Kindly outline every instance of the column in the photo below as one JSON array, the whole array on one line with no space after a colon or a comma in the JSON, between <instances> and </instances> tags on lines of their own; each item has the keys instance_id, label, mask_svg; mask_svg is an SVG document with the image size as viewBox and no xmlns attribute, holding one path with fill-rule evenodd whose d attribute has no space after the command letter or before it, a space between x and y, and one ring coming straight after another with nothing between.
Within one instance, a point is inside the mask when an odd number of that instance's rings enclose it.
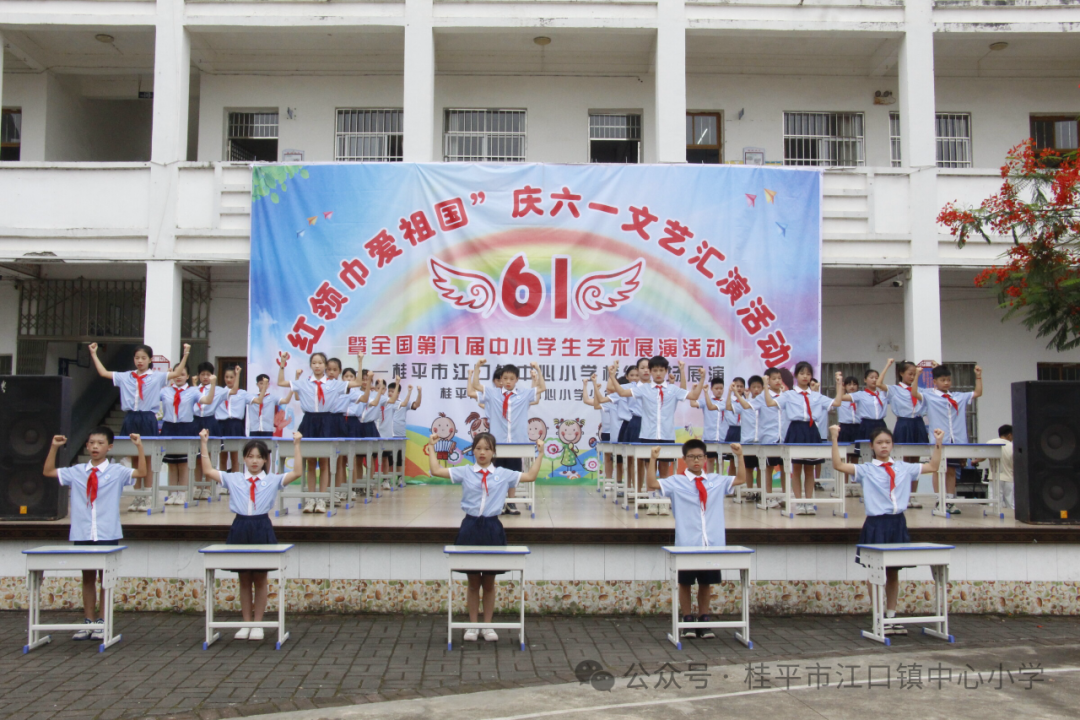
<instances>
[{"instance_id":1,"label":"column","mask_svg":"<svg viewBox=\"0 0 1080 720\"><path fill-rule=\"evenodd\" d=\"M4 37L2 33L0 33L0 110L3 106L3 91L4 51Z\"/></svg>"},{"instance_id":2,"label":"column","mask_svg":"<svg viewBox=\"0 0 1080 720\"><path fill-rule=\"evenodd\" d=\"M899 88L902 164L909 172L909 221L912 265L904 293L905 337L904 357L915 362L930 359L941 360L941 327L938 258L936 135L935 124L935 78L934 73L932 0L908 0L905 6L905 32L899 51Z\"/></svg>"},{"instance_id":3,"label":"column","mask_svg":"<svg viewBox=\"0 0 1080 720\"><path fill-rule=\"evenodd\" d=\"M435 60L432 15L432 0L405 0L405 19L403 97L403 123L404 161L409 162L429 162L439 159L442 155L436 156L435 137Z\"/></svg>"},{"instance_id":4,"label":"column","mask_svg":"<svg viewBox=\"0 0 1080 720\"><path fill-rule=\"evenodd\" d=\"M656 126L654 130L656 138L656 163L686 163L685 123L686 119L686 16L684 0L658 0L657 13L658 18L655 63L655 106Z\"/></svg>"},{"instance_id":5,"label":"column","mask_svg":"<svg viewBox=\"0 0 1080 720\"><path fill-rule=\"evenodd\" d=\"M144 328L144 341L154 349L155 353L166 357L173 365L180 360L182 348L181 339L182 279L182 269L180 264L174 261L148 261L146 268L146 282Z\"/></svg>"}]
</instances>

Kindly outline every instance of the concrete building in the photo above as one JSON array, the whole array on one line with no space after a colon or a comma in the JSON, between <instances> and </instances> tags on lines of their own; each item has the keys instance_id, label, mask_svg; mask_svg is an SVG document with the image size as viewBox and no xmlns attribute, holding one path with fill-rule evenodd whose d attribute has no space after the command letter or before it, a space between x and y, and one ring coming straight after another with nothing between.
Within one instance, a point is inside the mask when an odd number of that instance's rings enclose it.
<instances>
[{"instance_id":1,"label":"concrete building","mask_svg":"<svg viewBox=\"0 0 1080 720\"><path fill-rule=\"evenodd\" d=\"M978 268L997 262L1004 243L957 249L934 219L950 199L976 203L1000 186L998 170L1009 147L1030 136L1061 148L1077 146L1080 7L1067 0L567 0L556 2L421 0L236 2L229 0L1 0L3 151L0 172L0 372L53 373L66 368L80 393L93 378L77 343L105 337L112 351L142 338L175 362L182 338L196 343L196 357L231 358L246 355L250 160L325 162L340 160L523 160L541 162L742 162L745 155L771 163L825 166L823 358L843 368L880 367L889 356L983 365L987 390L977 410L978 437L984 440L1010 418L1008 383L1075 371L1080 354L1059 355L1014 321L1002 324L993 297L971 285Z\"/></svg>"}]
</instances>

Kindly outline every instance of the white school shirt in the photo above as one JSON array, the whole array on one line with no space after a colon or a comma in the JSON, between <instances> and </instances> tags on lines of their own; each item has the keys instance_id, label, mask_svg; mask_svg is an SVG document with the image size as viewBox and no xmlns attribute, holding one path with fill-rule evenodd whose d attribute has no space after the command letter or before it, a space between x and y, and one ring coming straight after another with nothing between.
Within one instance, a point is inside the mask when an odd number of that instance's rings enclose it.
<instances>
[{"instance_id":1,"label":"white school shirt","mask_svg":"<svg viewBox=\"0 0 1080 720\"><path fill-rule=\"evenodd\" d=\"M343 414L347 417L355 417L362 418L367 405L365 402L359 402L359 398L363 395L363 390L361 387L351 388L346 394L345 392L342 396L345 400Z\"/></svg>"},{"instance_id":2,"label":"white school shirt","mask_svg":"<svg viewBox=\"0 0 1080 720\"><path fill-rule=\"evenodd\" d=\"M628 402L628 406L632 416L642 417L642 405L640 396L632 396L628 398L623 398ZM639 382L635 383L629 383L628 386L631 390L632 393L635 388L644 387L645 383Z\"/></svg>"},{"instance_id":3,"label":"white school shirt","mask_svg":"<svg viewBox=\"0 0 1080 720\"><path fill-rule=\"evenodd\" d=\"M247 406L253 396L250 392L244 389L240 389L234 394L230 395L230 389L226 387L218 387L215 392L215 400L219 394L222 396L222 400L217 409L215 416L218 420L237 419L244 419L246 415Z\"/></svg>"},{"instance_id":4,"label":"white school shirt","mask_svg":"<svg viewBox=\"0 0 1080 720\"><path fill-rule=\"evenodd\" d=\"M195 417L202 418L217 417L218 408L224 403L224 395L215 388L215 392L213 400L208 405L198 404L195 408ZM199 391L201 397L209 393L211 386L208 384L199 384L195 386Z\"/></svg>"},{"instance_id":5,"label":"white school shirt","mask_svg":"<svg viewBox=\"0 0 1080 720\"><path fill-rule=\"evenodd\" d=\"M277 408L282 398L268 394L263 398L263 405L254 402L258 399L258 393L253 393L248 405L247 418L247 426L248 432L274 432L274 420Z\"/></svg>"},{"instance_id":6,"label":"white school shirt","mask_svg":"<svg viewBox=\"0 0 1080 720\"><path fill-rule=\"evenodd\" d=\"M401 400L399 396L398 402L391 402L387 399L382 405L378 414L376 414L375 421L377 424L377 429L380 437L385 438L394 437L394 420L395 410L400 404Z\"/></svg>"},{"instance_id":7,"label":"white school shirt","mask_svg":"<svg viewBox=\"0 0 1080 720\"><path fill-rule=\"evenodd\" d=\"M918 479L921 469L921 464L914 464L890 459L895 475L895 481L890 492L890 478L882 462L875 458L871 463L860 463L855 465L855 481L862 484L865 510L867 516L898 514L903 512L908 506L912 482Z\"/></svg>"},{"instance_id":8,"label":"white school shirt","mask_svg":"<svg viewBox=\"0 0 1080 720\"><path fill-rule=\"evenodd\" d=\"M741 442L746 443L758 443L760 434L759 427L760 414L759 409L760 405L756 402L761 396L759 396L746 401L752 406L748 409L739 404L740 409L741 407L739 422L741 429ZM762 397L762 404L765 402Z\"/></svg>"},{"instance_id":9,"label":"white school shirt","mask_svg":"<svg viewBox=\"0 0 1080 720\"><path fill-rule=\"evenodd\" d=\"M600 404L599 409L601 413L601 432L610 434L614 428L618 425L616 408L611 402Z\"/></svg>"},{"instance_id":10,"label":"white school shirt","mask_svg":"<svg viewBox=\"0 0 1080 720\"><path fill-rule=\"evenodd\" d=\"M793 421L807 423L812 419L820 434L822 425L826 419L833 400L816 391L806 390L805 399L802 390L796 389L782 392L776 400L780 408L781 420L780 438L786 440L788 429ZM810 411L806 408L809 401Z\"/></svg>"},{"instance_id":11,"label":"white school shirt","mask_svg":"<svg viewBox=\"0 0 1080 720\"><path fill-rule=\"evenodd\" d=\"M694 477L687 469L685 473L658 480L662 495L670 499L675 523L675 546L713 547L726 545L724 506L724 497L733 493L734 477L715 474L706 474L702 476L707 495L706 505L702 506Z\"/></svg>"},{"instance_id":12,"label":"white school shirt","mask_svg":"<svg viewBox=\"0 0 1080 720\"><path fill-rule=\"evenodd\" d=\"M659 384L649 382L632 389L633 397L640 400L641 410L641 424L640 437L653 440L675 440L674 419L678 403L687 398L688 390L666 382Z\"/></svg>"},{"instance_id":13,"label":"white school shirt","mask_svg":"<svg viewBox=\"0 0 1080 720\"><path fill-rule=\"evenodd\" d=\"M718 409L714 411L709 409L705 397L701 396L700 402L703 415L703 441L713 443L721 443L725 441L729 426L728 417L731 413L727 413L723 399L711 398L713 403Z\"/></svg>"},{"instance_id":14,"label":"white school shirt","mask_svg":"<svg viewBox=\"0 0 1080 720\"><path fill-rule=\"evenodd\" d=\"M838 406L837 411L838 422L841 424L846 424L850 425L859 423L858 410L857 404L854 400L854 395L852 401L842 401L840 406Z\"/></svg>"},{"instance_id":15,"label":"white school shirt","mask_svg":"<svg viewBox=\"0 0 1080 720\"><path fill-rule=\"evenodd\" d=\"M478 402L483 403L488 415L490 430L497 442L514 443L528 443L528 420L530 405L537 397L536 388L530 387L524 390L517 388L510 392L491 386L484 389L483 393L478 396ZM504 401L506 406L506 416L503 415Z\"/></svg>"},{"instance_id":16,"label":"white school shirt","mask_svg":"<svg viewBox=\"0 0 1080 720\"><path fill-rule=\"evenodd\" d=\"M284 487L283 482L286 474L268 474L264 471L256 476L251 476L246 467L243 472L231 473L221 473L221 481L229 490L229 510L237 515L250 516L269 514L274 508L279 490ZM253 503L250 496L250 477L255 477L255 500Z\"/></svg>"},{"instance_id":17,"label":"white school shirt","mask_svg":"<svg viewBox=\"0 0 1080 720\"><path fill-rule=\"evenodd\" d=\"M291 382L290 387L296 394L299 400L303 413L323 413L332 412L339 396L347 391L348 385L345 381L339 379L331 380L324 375L322 380L317 382L313 375ZM324 401L320 402L318 398L318 383L322 385Z\"/></svg>"},{"instance_id":18,"label":"white school shirt","mask_svg":"<svg viewBox=\"0 0 1080 720\"><path fill-rule=\"evenodd\" d=\"M165 372L149 370L141 375L133 371L114 371L112 375L112 384L120 390L122 410L129 412L136 411L143 412L156 410L161 390L166 387L169 375ZM142 378L142 394L140 398L137 376Z\"/></svg>"},{"instance_id":19,"label":"white school shirt","mask_svg":"<svg viewBox=\"0 0 1080 720\"><path fill-rule=\"evenodd\" d=\"M784 437L781 433L782 422L781 411L779 407L773 408L768 406L764 394L773 392L767 388L749 403L755 407L756 425L756 434L757 442L764 444L776 444L782 442ZM772 398L777 401L781 393L773 393Z\"/></svg>"},{"instance_id":20,"label":"white school shirt","mask_svg":"<svg viewBox=\"0 0 1080 720\"><path fill-rule=\"evenodd\" d=\"M386 406L387 398L385 394L380 397L375 405L364 404L364 409L361 415L361 422L373 422L378 423L382 414L380 409Z\"/></svg>"},{"instance_id":21,"label":"white school shirt","mask_svg":"<svg viewBox=\"0 0 1080 720\"><path fill-rule=\"evenodd\" d=\"M462 495L461 508L466 514L476 517L495 517L501 514L509 489L518 486L522 472L488 466L487 489L485 493L482 477L483 469L477 464L470 466L450 468L451 482L462 485Z\"/></svg>"},{"instance_id":22,"label":"white school shirt","mask_svg":"<svg viewBox=\"0 0 1080 720\"><path fill-rule=\"evenodd\" d=\"M628 402L634 398L625 398L616 393L612 398L612 402L615 406L618 420L622 423L628 422L632 417L630 402Z\"/></svg>"},{"instance_id":23,"label":"white school shirt","mask_svg":"<svg viewBox=\"0 0 1080 720\"><path fill-rule=\"evenodd\" d=\"M1002 438L998 437L987 441L986 444L1002 445L1001 459L998 462L1000 474L1000 478L1002 482L1014 482L1013 469L1013 442Z\"/></svg>"},{"instance_id":24,"label":"white school shirt","mask_svg":"<svg viewBox=\"0 0 1080 720\"><path fill-rule=\"evenodd\" d=\"M161 391L160 397L163 413L162 418L164 422L179 423L189 423L193 421L195 408L202 396L197 387L170 385ZM176 412L175 397L177 388L180 390L180 396L179 413Z\"/></svg>"},{"instance_id":25,"label":"white school shirt","mask_svg":"<svg viewBox=\"0 0 1080 720\"><path fill-rule=\"evenodd\" d=\"M972 392L954 392L944 393L934 388L927 390L923 393L928 423L928 429L932 436L934 429L941 429L944 433L944 443L951 444L968 444L968 436L966 420L966 409L975 396ZM957 404L957 408L954 409L949 399Z\"/></svg>"},{"instance_id":26,"label":"white school shirt","mask_svg":"<svg viewBox=\"0 0 1080 720\"><path fill-rule=\"evenodd\" d=\"M856 406L856 421L860 422L865 419L874 420L884 420L889 406L887 391L876 390L872 392L865 388L850 395Z\"/></svg>"},{"instance_id":27,"label":"white school shirt","mask_svg":"<svg viewBox=\"0 0 1080 720\"><path fill-rule=\"evenodd\" d=\"M921 399L913 403L914 399L911 393L911 387L899 382L888 386L888 403L895 416L899 418L913 418L925 415L925 400ZM921 392L921 396L926 394Z\"/></svg>"},{"instance_id":28,"label":"white school shirt","mask_svg":"<svg viewBox=\"0 0 1080 720\"><path fill-rule=\"evenodd\" d=\"M111 463L106 459L98 467L98 487L96 501L90 505L87 493L87 484L92 466L90 462L58 470L58 478L61 485L70 487L71 516L69 534L69 541L119 540L123 538L120 520L119 507L123 488L134 484L133 470L118 463Z\"/></svg>"},{"instance_id":29,"label":"white school shirt","mask_svg":"<svg viewBox=\"0 0 1080 720\"><path fill-rule=\"evenodd\" d=\"M361 393L362 388L358 387L354 388L348 388L337 396L336 400L332 403L327 403L332 406L329 412L348 416L348 407L353 400ZM353 390L359 391L354 396Z\"/></svg>"},{"instance_id":30,"label":"white school shirt","mask_svg":"<svg viewBox=\"0 0 1080 720\"><path fill-rule=\"evenodd\" d=\"M392 437L406 437L407 433L407 427L406 422L407 414L411 408L412 403L411 401L403 405L398 402L394 407L392 431Z\"/></svg>"}]
</instances>

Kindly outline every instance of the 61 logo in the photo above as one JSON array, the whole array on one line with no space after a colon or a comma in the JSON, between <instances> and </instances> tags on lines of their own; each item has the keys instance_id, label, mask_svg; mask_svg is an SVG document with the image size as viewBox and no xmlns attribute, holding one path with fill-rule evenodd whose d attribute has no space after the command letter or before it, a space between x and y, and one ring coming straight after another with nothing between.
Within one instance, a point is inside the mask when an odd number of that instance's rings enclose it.
<instances>
[{"instance_id":1,"label":"61 logo","mask_svg":"<svg viewBox=\"0 0 1080 720\"><path fill-rule=\"evenodd\" d=\"M613 310L630 302L641 285L640 278L645 266L644 258L614 271L587 274L572 289L571 258L566 256L552 256L552 289L548 290L541 275L530 268L525 254L518 254L506 264L498 281L484 273L457 268L433 258L429 260L430 277L433 286L444 301L458 308L487 317L500 305L509 317L519 320L531 319L540 312L549 293L551 317L554 322L569 322L571 304L582 319Z\"/></svg>"}]
</instances>

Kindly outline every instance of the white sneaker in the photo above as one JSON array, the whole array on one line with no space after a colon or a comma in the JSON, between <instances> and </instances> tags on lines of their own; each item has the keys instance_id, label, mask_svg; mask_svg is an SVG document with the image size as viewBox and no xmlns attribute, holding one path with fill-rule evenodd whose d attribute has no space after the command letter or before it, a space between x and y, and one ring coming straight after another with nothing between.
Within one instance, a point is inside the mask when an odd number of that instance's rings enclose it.
<instances>
[{"instance_id":1,"label":"white sneaker","mask_svg":"<svg viewBox=\"0 0 1080 720\"><path fill-rule=\"evenodd\" d=\"M647 506L646 515L658 515L658 510L656 505L651 504Z\"/></svg>"},{"instance_id":2,"label":"white sneaker","mask_svg":"<svg viewBox=\"0 0 1080 720\"><path fill-rule=\"evenodd\" d=\"M73 640L78 641L89 640L93 631L94 622L88 619L84 619L84 624L88 626L87 628L76 632L73 636Z\"/></svg>"},{"instance_id":3,"label":"white sneaker","mask_svg":"<svg viewBox=\"0 0 1080 720\"><path fill-rule=\"evenodd\" d=\"M909 497L908 509L922 509L923 505L913 497Z\"/></svg>"},{"instance_id":4,"label":"white sneaker","mask_svg":"<svg viewBox=\"0 0 1080 720\"><path fill-rule=\"evenodd\" d=\"M357 500L358 496L356 491L350 491L349 494L349 501L352 502Z\"/></svg>"},{"instance_id":5,"label":"white sneaker","mask_svg":"<svg viewBox=\"0 0 1080 720\"><path fill-rule=\"evenodd\" d=\"M478 640L479 630L472 628L465 630L463 638L464 642L475 642Z\"/></svg>"},{"instance_id":6,"label":"white sneaker","mask_svg":"<svg viewBox=\"0 0 1080 720\"><path fill-rule=\"evenodd\" d=\"M494 642L498 641L498 636L494 629L489 628L482 631L483 636L486 642Z\"/></svg>"},{"instance_id":7,"label":"white sneaker","mask_svg":"<svg viewBox=\"0 0 1080 720\"><path fill-rule=\"evenodd\" d=\"M93 629L90 634L90 640L104 640L104 619L98 619L93 624Z\"/></svg>"},{"instance_id":8,"label":"white sneaker","mask_svg":"<svg viewBox=\"0 0 1080 720\"><path fill-rule=\"evenodd\" d=\"M248 640L251 628L240 628L234 635L234 639L243 640Z\"/></svg>"},{"instance_id":9,"label":"white sneaker","mask_svg":"<svg viewBox=\"0 0 1080 720\"><path fill-rule=\"evenodd\" d=\"M137 512L142 509L141 505L142 501L142 497L136 497L127 508L127 512Z\"/></svg>"},{"instance_id":10,"label":"white sneaker","mask_svg":"<svg viewBox=\"0 0 1080 720\"><path fill-rule=\"evenodd\" d=\"M227 486L222 486L220 489L220 494L224 495L228 495L229 491Z\"/></svg>"},{"instance_id":11,"label":"white sneaker","mask_svg":"<svg viewBox=\"0 0 1080 720\"><path fill-rule=\"evenodd\" d=\"M662 516L668 516L671 514L669 505L664 504L659 506L659 514Z\"/></svg>"},{"instance_id":12,"label":"white sneaker","mask_svg":"<svg viewBox=\"0 0 1080 720\"><path fill-rule=\"evenodd\" d=\"M305 513L311 513L315 512L315 500L310 498L305 500L302 512Z\"/></svg>"},{"instance_id":13,"label":"white sneaker","mask_svg":"<svg viewBox=\"0 0 1080 720\"><path fill-rule=\"evenodd\" d=\"M800 503L796 503L794 506L794 515L805 515L805 510L804 506Z\"/></svg>"},{"instance_id":14,"label":"white sneaker","mask_svg":"<svg viewBox=\"0 0 1080 720\"><path fill-rule=\"evenodd\" d=\"M326 501L322 499L318 499L315 504L314 512L316 513L325 514L327 511Z\"/></svg>"},{"instance_id":15,"label":"white sneaker","mask_svg":"<svg viewBox=\"0 0 1080 720\"><path fill-rule=\"evenodd\" d=\"M388 481L383 481L382 486L381 484L381 489L386 490L392 490L391 486Z\"/></svg>"},{"instance_id":16,"label":"white sneaker","mask_svg":"<svg viewBox=\"0 0 1080 720\"><path fill-rule=\"evenodd\" d=\"M264 639L264 628L251 628L248 639L254 641L260 641Z\"/></svg>"},{"instance_id":17,"label":"white sneaker","mask_svg":"<svg viewBox=\"0 0 1080 720\"><path fill-rule=\"evenodd\" d=\"M805 514L810 515L815 515L815 517L817 513L816 508L813 504L807 504L805 510Z\"/></svg>"},{"instance_id":18,"label":"white sneaker","mask_svg":"<svg viewBox=\"0 0 1080 720\"><path fill-rule=\"evenodd\" d=\"M165 499L163 503L165 505L175 505L176 493L170 493L172 494L167 494Z\"/></svg>"},{"instance_id":19,"label":"white sneaker","mask_svg":"<svg viewBox=\"0 0 1080 720\"><path fill-rule=\"evenodd\" d=\"M335 491L333 496L335 504L341 504L346 502L346 497L344 492L340 491Z\"/></svg>"},{"instance_id":20,"label":"white sneaker","mask_svg":"<svg viewBox=\"0 0 1080 720\"><path fill-rule=\"evenodd\" d=\"M176 498L174 504L182 506L186 504L187 500L187 492L181 492L176 494Z\"/></svg>"},{"instance_id":21,"label":"white sneaker","mask_svg":"<svg viewBox=\"0 0 1080 720\"><path fill-rule=\"evenodd\" d=\"M778 498L769 498L766 502L766 508L779 508L780 504Z\"/></svg>"}]
</instances>

